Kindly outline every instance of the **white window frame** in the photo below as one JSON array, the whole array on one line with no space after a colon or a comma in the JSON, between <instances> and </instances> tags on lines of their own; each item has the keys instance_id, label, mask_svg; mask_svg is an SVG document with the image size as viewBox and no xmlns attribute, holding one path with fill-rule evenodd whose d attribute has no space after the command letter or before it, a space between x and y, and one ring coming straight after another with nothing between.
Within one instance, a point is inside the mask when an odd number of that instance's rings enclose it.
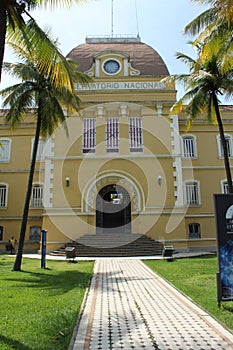
<instances>
[{"instance_id":1,"label":"white window frame","mask_svg":"<svg viewBox=\"0 0 233 350\"><path fill-rule=\"evenodd\" d=\"M102 66L102 71L106 74L112 76L118 74L121 70L122 69L122 65L120 61L114 57L115 58L109 57L103 61ZM119 69L115 72L111 73L106 71L104 68L106 62L108 62L109 61L116 61L118 63L119 67Z\"/></svg>"},{"instance_id":2,"label":"white window frame","mask_svg":"<svg viewBox=\"0 0 233 350\"><path fill-rule=\"evenodd\" d=\"M45 146L46 142L43 138L39 138L37 152L36 157L36 161L44 161L45 157L44 150L45 150ZM31 155L33 151L34 142L35 138L33 138L31 142Z\"/></svg>"},{"instance_id":3,"label":"white window frame","mask_svg":"<svg viewBox=\"0 0 233 350\"><path fill-rule=\"evenodd\" d=\"M182 136L182 156L185 158L197 158L196 140L196 136L189 134L187 134Z\"/></svg>"},{"instance_id":4,"label":"white window frame","mask_svg":"<svg viewBox=\"0 0 233 350\"><path fill-rule=\"evenodd\" d=\"M82 150L84 154L93 153L95 153L96 143L96 119L94 118L84 118L83 121L83 131L82 146Z\"/></svg>"},{"instance_id":5,"label":"white window frame","mask_svg":"<svg viewBox=\"0 0 233 350\"><path fill-rule=\"evenodd\" d=\"M226 179L224 180L222 180L221 183L221 192L224 194L228 194L229 193L228 188L228 183Z\"/></svg>"},{"instance_id":6,"label":"white window frame","mask_svg":"<svg viewBox=\"0 0 233 350\"><path fill-rule=\"evenodd\" d=\"M185 181L185 201L188 206L199 206L201 202L200 199L200 184L198 181L194 180L189 180Z\"/></svg>"},{"instance_id":7,"label":"white window frame","mask_svg":"<svg viewBox=\"0 0 233 350\"><path fill-rule=\"evenodd\" d=\"M42 208L43 206L43 194L44 188L43 184L37 183L33 183L31 196L30 207L33 208Z\"/></svg>"},{"instance_id":8,"label":"white window frame","mask_svg":"<svg viewBox=\"0 0 233 350\"><path fill-rule=\"evenodd\" d=\"M10 160L11 148L12 140L7 138L0 138L0 162L9 162Z\"/></svg>"},{"instance_id":9,"label":"white window frame","mask_svg":"<svg viewBox=\"0 0 233 350\"><path fill-rule=\"evenodd\" d=\"M0 209L4 209L7 208L8 202L8 191L9 185L6 183L0 183ZM3 193L4 191L4 195Z\"/></svg>"},{"instance_id":10,"label":"white window frame","mask_svg":"<svg viewBox=\"0 0 233 350\"><path fill-rule=\"evenodd\" d=\"M119 118L115 117L107 117L106 120L106 151L110 153L111 152L116 153L114 152L119 152Z\"/></svg>"},{"instance_id":11,"label":"white window frame","mask_svg":"<svg viewBox=\"0 0 233 350\"><path fill-rule=\"evenodd\" d=\"M130 152L143 152L143 137L142 118L140 117L130 117L129 120L129 138L130 148Z\"/></svg>"},{"instance_id":12,"label":"white window frame","mask_svg":"<svg viewBox=\"0 0 233 350\"><path fill-rule=\"evenodd\" d=\"M228 154L229 157L232 157L233 155L232 137L232 135L228 134L225 134L225 138L227 142ZM221 140L220 135L217 135L218 154L219 158L223 158L224 157L222 144Z\"/></svg>"}]
</instances>

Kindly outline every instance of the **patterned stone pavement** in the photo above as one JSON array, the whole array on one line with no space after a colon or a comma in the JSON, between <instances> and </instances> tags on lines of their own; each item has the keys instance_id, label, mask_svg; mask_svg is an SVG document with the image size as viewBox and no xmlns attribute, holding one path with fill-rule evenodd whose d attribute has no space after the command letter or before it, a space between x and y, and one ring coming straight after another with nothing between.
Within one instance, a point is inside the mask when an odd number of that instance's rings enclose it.
<instances>
[{"instance_id":1,"label":"patterned stone pavement","mask_svg":"<svg viewBox=\"0 0 233 350\"><path fill-rule=\"evenodd\" d=\"M106 259L96 260L95 271L82 313L78 323L69 350L147 349L176 350L228 350L233 349L233 335L224 328L205 312L194 304L138 260Z\"/></svg>"}]
</instances>

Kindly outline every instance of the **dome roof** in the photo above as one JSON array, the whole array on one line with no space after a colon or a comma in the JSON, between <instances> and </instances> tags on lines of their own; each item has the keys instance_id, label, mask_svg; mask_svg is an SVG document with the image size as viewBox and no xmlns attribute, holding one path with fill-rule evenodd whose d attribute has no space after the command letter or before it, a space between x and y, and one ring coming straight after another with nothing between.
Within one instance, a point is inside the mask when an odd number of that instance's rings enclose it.
<instances>
[{"instance_id":1,"label":"dome roof","mask_svg":"<svg viewBox=\"0 0 233 350\"><path fill-rule=\"evenodd\" d=\"M70 52L67 56L69 58L76 62L77 62L79 71L84 72L88 71L91 67L94 61L94 56L104 51L113 52L119 51L119 52L127 54L132 67L140 71L140 75L147 76L165 76L170 75L166 65L161 57L153 48L146 44L141 42L139 38L137 40L133 40L129 38L126 38L119 40L119 38L109 38L107 39L87 39L86 43L79 45L72 50Z\"/></svg>"}]
</instances>

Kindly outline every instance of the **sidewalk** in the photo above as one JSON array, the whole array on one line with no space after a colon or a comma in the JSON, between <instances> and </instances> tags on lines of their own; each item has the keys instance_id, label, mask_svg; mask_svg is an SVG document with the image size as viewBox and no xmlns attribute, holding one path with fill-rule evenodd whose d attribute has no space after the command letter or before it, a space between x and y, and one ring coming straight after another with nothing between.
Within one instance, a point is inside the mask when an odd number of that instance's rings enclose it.
<instances>
[{"instance_id":1,"label":"sidewalk","mask_svg":"<svg viewBox=\"0 0 233 350\"><path fill-rule=\"evenodd\" d=\"M190 350L233 350L233 335L224 328L205 312L194 304L161 278L144 265L139 259L110 259L96 259L94 274L89 291L86 296L85 304L73 335L69 350L84 350L133 349Z\"/></svg>"},{"instance_id":2,"label":"sidewalk","mask_svg":"<svg viewBox=\"0 0 233 350\"><path fill-rule=\"evenodd\" d=\"M215 254L208 252L200 251L202 252L196 252L178 253L174 254L173 257L174 259L187 258L195 257L208 256L215 255ZM148 260L153 260L164 259L162 255L158 256L154 255L156 256L150 256L130 257L115 257L117 258L112 257L111 259L132 260ZM77 257L74 259L75 261L96 260L108 260L111 258L107 257L98 257L92 256L94 257ZM56 255L51 255L47 254L46 256L46 260L56 260L61 261L66 260L66 256ZM41 254L33 253L26 253L22 255L24 256L22 257L36 259L41 259Z\"/></svg>"}]
</instances>

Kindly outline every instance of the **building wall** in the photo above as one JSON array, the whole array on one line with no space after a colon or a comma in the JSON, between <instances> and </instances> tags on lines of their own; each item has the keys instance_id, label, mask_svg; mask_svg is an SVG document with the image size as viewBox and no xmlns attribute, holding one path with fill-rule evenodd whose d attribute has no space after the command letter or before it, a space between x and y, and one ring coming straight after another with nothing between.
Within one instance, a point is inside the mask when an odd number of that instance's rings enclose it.
<instances>
[{"instance_id":1,"label":"building wall","mask_svg":"<svg viewBox=\"0 0 233 350\"><path fill-rule=\"evenodd\" d=\"M197 250L216 250L213 193L222 193L223 183L226 179L223 160L219 155L218 136L218 126L208 124L202 115L194 122L190 130L186 132L186 116L182 115L169 117L169 110L177 98L174 85L161 83L161 76L128 75L134 67L126 69L125 56L117 53L111 54L121 62L122 70L114 76L106 76L101 69L103 62L110 56L100 55L99 74L92 83L103 83L106 88L87 88L80 86L76 89L82 103L80 111L67 119L68 138L62 126L44 143L44 158L37 161L33 184L43 187L43 206L37 204L30 208L25 243L25 250L39 250L39 239L31 236L31 226L48 230L47 244L50 251L86 234L96 234L96 205L98 193L107 185L119 184L128 192L131 200L131 225L132 233L142 233L182 251ZM12 130L4 124L4 110L0 117L0 139L11 139L11 149L9 161L0 161L0 183L7 186L7 204L0 208L0 225L4 228L0 248L3 252L6 243L13 234L18 240L29 169L32 144L35 130L34 112L30 110L24 121L18 128ZM143 134L143 150L135 152L130 151L129 122L132 117L141 118ZM119 123L119 152L109 152L106 148L106 128L107 118L117 118ZM95 132L96 142L94 152L83 153L84 119L95 119ZM233 109L229 106L221 109L226 133L229 137L233 137ZM192 157L184 156L183 137L191 136L195 141L196 154ZM188 206L186 191L187 183L193 184L197 184L197 202ZM233 155L232 145L231 160Z\"/></svg>"},{"instance_id":2,"label":"building wall","mask_svg":"<svg viewBox=\"0 0 233 350\"><path fill-rule=\"evenodd\" d=\"M0 139L8 139L11 143L9 160L5 161L0 159L0 183L8 185L6 205L0 208L0 224L3 228L2 240L0 242L0 250L5 251L5 244L13 235L18 241L21 225L21 221L28 177L30 162L31 148L35 130L34 119L31 113L29 113L24 123L17 128L13 130L6 126L4 120L4 111L2 111L0 118ZM41 227L42 223L42 215L43 207L30 209L29 214L26 235L25 249L38 251L39 247L39 242L36 242L30 239L30 227L35 226ZM44 170L44 162L37 162L35 171L34 182L43 182ZM2 146L2 153L4 150L4 146Z\"/></svg>"},{"instance_id":3,"label":"building wall","mask_svg":"<svg viewBox=\"0 0 233 350\"><path fill-rule=\"evenodd\" d=\"M150 114L143 112L143 126L145 126L144 145L149 145L141 155L130 154L127 137L128 116L122 123L125 142L121 142L120 153L114 156L106 154L105 145L105 118L98 120L98 141L102 147L96 147L96 154L82 156L82 135L78 135L82 129L82 115L77 115L70 118L70 138L66 137L63 130L59 129L49 142L53 154L44 161L37 162L34 183L44 183L47 163L52 161L53 165L50 171L50 197L49 205L44 208L30 209L26 239L26 246L28 250L39 245L30 240L30 226L39 226L48 229L48 244L51 249L61 245L65 242L75 239L86 233L95 233L95 207L96 193L93 193L93 208L87 209L88 188L99 182L98 190L105 184L104 179L113 177L112 181L128 179L137 187L141 207L132 209L132 233L144 232L153 238L160 240L167 244L171 243L178 249L214 249L216 244L215 239L215 224L213 200L213 193L222 193L221 181L226 180L223 158L219 158L217 141L218 131L217 126L206 124L204 119L194 122L188 134L196 137L197 158L189 160L182 158L182 173L183 181L191 179L197 180L200 186L200 205L194 206L177 208L175 204L176 200L174 183L175 181L171 141L169 146L164 144L171 134L171 122L166 118L167 128L158 123L159 118L151 108ZM7 208L1 208L1 224L3 231L1 249L4 250L4 244L13 235L18 238L21 221L23 204L25 195L34 128L33 124L27 122L18 129L9 130L5 127L1 127L1 136L12 140L11 146L10 161L1 163L1 183L9 184L7 203ZM189 239L188 226L193 223L200 223L201 239ZM230 111L222 110L226 134L233 135L231 116L231 108ZM181 136L185 135L185 120L180 116L179 127ZM164 127L162 135L152 135L156 130L160 130ZM66 188L65 179L68 175L70 179L70 186ZM169 224L172 220L176 222L170 225L175 228L168 233ZM162 176L162 184L158 184L158 176ZM151 124L154 120L150 132L147 130ZM64 149L68 150L64 156Z\"/></svg>"}]
</instances>

